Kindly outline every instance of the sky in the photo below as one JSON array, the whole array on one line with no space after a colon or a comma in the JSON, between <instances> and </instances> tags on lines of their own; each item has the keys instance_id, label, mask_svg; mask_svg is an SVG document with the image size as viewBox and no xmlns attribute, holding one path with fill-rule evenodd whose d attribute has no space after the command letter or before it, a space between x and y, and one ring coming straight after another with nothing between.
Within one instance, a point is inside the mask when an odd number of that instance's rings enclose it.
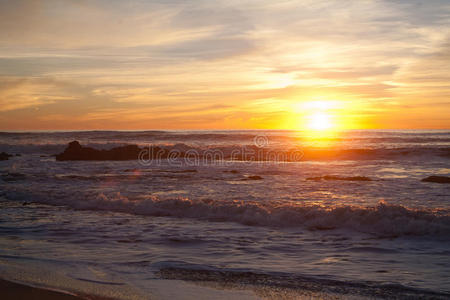
<instances>
[{"instance_id":1,"label":"sky","mask_svg":"<svg viewBox=\"0 0 450 300\"><path fill-rule=\"evenodd\" d=\"M324 120L340 129L419 129L450 129L450 1L384 0L325 1L315 0L182 0L0 0L0 130L183 129L302 129L315 121Z\"/></svg>"}]
</instances>

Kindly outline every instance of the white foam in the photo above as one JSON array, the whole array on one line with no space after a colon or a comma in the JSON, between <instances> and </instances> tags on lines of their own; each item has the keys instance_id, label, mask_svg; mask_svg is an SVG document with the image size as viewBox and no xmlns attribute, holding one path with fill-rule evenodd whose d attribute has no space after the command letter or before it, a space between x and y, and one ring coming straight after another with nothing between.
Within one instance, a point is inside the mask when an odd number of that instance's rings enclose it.
<instances>
[{"instance_id":1,"label":"white foam","mask_svg":"<svg viewBox=\"0 0 450 300\"><path fill-rule=\"evenodd\" d=\"M302 205L289 203L246 201L224 201L216 200L204 201L178 197L176 198L161 199L155 196L147 196L134 199L130 199L118 193L110 194L87 194L86 193L58 198L43 195L24 196L24 198L47 204L58 205L66 205L75 209L99 210L129 213L138 215L189 218L211 221L235 222L246 225L253 226L284 227L302 227L312 230L322 230L345 229L386 236L418 235L422 236L427 235L446 237L450 236L450 212L445 210L438 211L411 209L398 205L392 205L382 202L375 206L368 207L356 206L345 206L327 207L316 205ZM22 198L16 193L8 197Z\"/></svg>"}]
</instances>

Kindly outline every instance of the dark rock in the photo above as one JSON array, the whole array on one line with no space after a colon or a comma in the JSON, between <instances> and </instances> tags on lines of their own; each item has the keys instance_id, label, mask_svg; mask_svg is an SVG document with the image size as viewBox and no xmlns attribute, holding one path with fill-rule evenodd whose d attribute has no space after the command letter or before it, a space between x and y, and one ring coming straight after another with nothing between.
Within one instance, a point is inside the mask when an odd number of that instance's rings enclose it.
<instances>
[{"instance_id":1,"label":"dark rock","mask_svg":"<svg viewBox=\"0 0 450 300\"><path fill-rule=\"evenodd\" d=\"M314 230L324 231L327 230L332 230L336 229L336 227L330 226L316 225L318 226L310 227L307 229Z\"/></svg>"},{"instance_id":2,"label":"dark rock","mask_svg":"<svg viewBox=\"0 0 450 300\"><path fill-rule=\"evenodd\" d=\"M237 170L226 170L222 172L227 173L237 174L240 172Z\"/></svg>"},{"instance_id":3,"label":"dark rock","mask_svg":"<svg viewBox=\"0 0 450 300\"><path fill-rule=\"evenodd\" d=\"M143 149L140 148L136 145L129 145L113 148L109 150L100 150L89 147L84 147L77 141L72 141L62 153L55 155L56 160L60 161L75 160L100 161L111 160L115 161L128 160L135 160L140 158L145 160L160 159L164 159L168 158L169 154L168 150L156 146ZM180 156L185 155L182 152Z\"/></svg>"},{"instance_id":4,"label":"dark rock","mask_svg":"<svg viewBox=\"0 0 450 300\"><path fill-rule=\"evenodd\" d=\"M78 141L72 141L68 146L63 153L56 155L56 160L60 161L75 160L88 160L92 161L103 160L112 160L116 161L123 160L134 160L138 159L142 149L135 145L129 145L118 147L113 148L109 150L99 150L89 147L85 147L81 145ZM157 151L149 151L150 158L154 158L153 157L152 153ZM160 150L157 146L154 150ZM163 158L164 154L158 157Z\"/></svg>"},{"instance_id":5,"label":"dark rock","mask_svg":"<svg viewBox=\"0 0 450 300\"><path fill-rule=\"evenodd\" d=\"M443 183L450 183L450 177L444 176L430 176L421 180L422 182L426 182Z\"/></svg>"},{"instance_id":6,"label":"dark rock","mask_svg":"<svg viewBox=\"0 0 450 300\"><path fill-rule=\"evenodd\" d=\"M313 180L318 181L323 179L324 180L334 180L353 181L373 181L370 178L363 176L343 177L331 175L325 175L327 176L317 177L311 177L306 179L309 180Z\"/></svg>"},{"instance_id":7,"label":"dark rock","mask_svg":"<svg viewBox=\"0 0 450 300\"><path fill-rule=\"evenodd\" d=\"M14 173L8 172L8 173L1 176L1 179L6 182L11 182L25 179L26 177L26 175L19 173Z\"/></svg>"},{"instance_id":8,"label":"dark rock","mask_svg":"<svg viewBox=\"0 0 450 300\"><path fill-rule=\"evenodd\" d=\"M173 171L171 172L173 173L195 173L199 172L195 169L185 169L187 170Z\"/></svg>"},{"instance_id":9,"label":"dark rock","mask_svg":"<svg viewBox=\"0 0 450 300\"><path fill-rule=\"evenodd\" d=\"M371 181L371 179L367 177L363 176L344 177L335 176L324 176L324 179L327 180L338 180L355 181Z\"/></svg>"},{"instance_id":10,"label":"dark rock","mask_svg":"<svg viewBox=\"0 0 450 300\"><path fill-rule=\"evenodd\" d=\"M0 155L0 161L7 160L11 157L14 156L5 152L1 152Z\"/></svg>"},{"instance_id":11,"label":"dark rock","mask_svg":"<svg viewBox=\"0 0 450 300\"><path fill-rule=\"evenodd\" d=\"M260 180L264 179L260 176L256 175L252 176L248 176L247 179L250 180Z\"/></svg>"}]
</instances>

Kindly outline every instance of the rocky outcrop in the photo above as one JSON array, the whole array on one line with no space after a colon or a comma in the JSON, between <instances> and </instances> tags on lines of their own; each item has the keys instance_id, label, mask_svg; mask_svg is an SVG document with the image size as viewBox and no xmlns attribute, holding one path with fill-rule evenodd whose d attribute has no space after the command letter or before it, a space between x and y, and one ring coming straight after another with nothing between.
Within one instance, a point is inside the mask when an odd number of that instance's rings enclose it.
<instances>
[{"instance_id":1,"label":"rocky outcrop","mask_svg":"<svg viewBox=\"0 0 450 300\"><path fill-rule=\"evenodd\" d=\"M1 152L0 155L0 161L8 160L9 158L13 156L14 155L9 154L5 152Z\"/></svg>"},{"instance_id":2,"label":"rocky outcrop","mask_svg":"<svg viewBox=\"0 0 450 300\"><path fill-rule=\"evenodd\" d=\"M76 160L93 161L100 161L111 160L115 161L132 160L138 159L140 154L143 150L136 145L129 145L113 148L109 150L100 150L89 147L83 147L77 140L69 143L68 147L63 151L65 152L55 155L57 161L72 161ZM159 158L167 158L167 151L158 147L154 147L148 151L143 152L145 159L151 159L157 156Z\"/></svg>"},{"instance_id":3,"label":"rocky outcrop","mask_svg":"<svg viewBox=\"0 0 450 300\"><path fill-rule=\"evenodd\" d=\"M423 182L443 183L450 183L450 177L444 176L430 176L420 180Z\"/></svg>"},{"instance_id":4,"label":"rocky outcrop","mask_svg":"<svg viewBox=\"0 0 450 300\"><path fill-rule=\"evenodd\" d=\"M313 180L317 181L322 180L334 180L353 181L373 181L370 178L363 176L343 177L331 175L325 175L327 176L313 177L307 178L307 180Z\"/></svg>"},{"instance_id":5,"label":"rocky outcrop","mask_svg":"<svg viewBox=\"0 0 450 300\"><path fill-rule=\"evenodd\" d=\"M253 176L248 176L245 178L241 179L242 181L253 180L263 180L263 177L256 175L251 175Z\"/></svg>"},{"instance_id":6,"label":"rocky outcrop","mask_svg":"<svg viewBox=\"0 0 450 300\"><path fill-rule=\"evenodd\" d=\"M226 170L222 172L226 173L237 174L240 172L237 170Z\"/></svg>"},{"instance_id":7,"label":"rocky outcrop","mask_svg":"<svg viewBox=\"0 0 450 300\"><path fill-rule=\"evenodd\" d=\"M12 182L22 180L24 180L26 177L27 176L21 173L18 173L8 172L8 173L1 175L1 179L6 182Z\"/></svg>"}]
</instances>

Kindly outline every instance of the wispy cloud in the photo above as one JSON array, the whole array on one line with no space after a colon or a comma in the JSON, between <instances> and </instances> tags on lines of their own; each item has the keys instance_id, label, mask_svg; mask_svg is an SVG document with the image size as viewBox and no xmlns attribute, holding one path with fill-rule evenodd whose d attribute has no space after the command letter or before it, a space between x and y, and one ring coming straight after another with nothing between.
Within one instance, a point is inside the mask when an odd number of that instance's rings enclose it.
<instances>
[{"instance_id":1,"label":"wispy cloud","mask_svg":"<svg viewBox=\"0 0 450 300\"><path fill-rule=\"evenodd\" d=\"M450 121L443 122L442 114L450 112L448 103L450 75L450 4L443 0L417 1L396 0L346 1L264 1L258 0L230 1L182 0L160 1L132 1L19 0L0 2L0 127L6 129L84 127L178 128L182 127L223 128L242 126L248 128L289 126L282 119L293 118L292 103L324 98L345 103L348 115L369 114L378 127L389 116L415 127L413 110L434 102L438 111L426 111L419 114L430 123L421 126L450 127ZM177 118L183 122L170 122L170 118Z\"/></svg>"}]
</instances>

